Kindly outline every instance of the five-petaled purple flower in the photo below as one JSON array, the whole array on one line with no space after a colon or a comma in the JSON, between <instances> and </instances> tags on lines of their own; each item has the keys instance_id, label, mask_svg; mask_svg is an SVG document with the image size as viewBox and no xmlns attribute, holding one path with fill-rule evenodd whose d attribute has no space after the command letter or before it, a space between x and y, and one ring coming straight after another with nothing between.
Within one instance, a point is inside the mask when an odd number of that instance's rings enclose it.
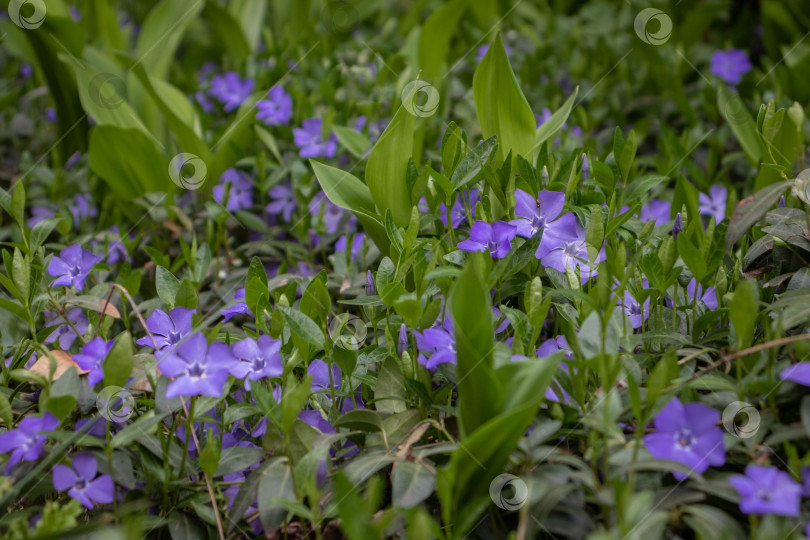
<instances>
[{"instance_id":1,"label":"five-petaled purple flower","mask_svg":"<svg viewBox=\"0 0 810 540\"><path fill-rule=\"evenodd\" d=\"M514 225L503 221L499 221L491 225L484 221L479 220L474 223L471 229L469 239L463 241L458 244L458 248L465 251L473 252L482 251L489 252L493 258L504 258L511 248L511 242L515 237L517 229Z\"/></svg>"},{"instance_id":2,"label":"five-petaled purple flower","mask_svg":"<svg viewBox=\"0 0 810 540\"><path fill-rule=\"evenodd\" d=\"M580 278L583 284L591 277L595 277L598 273L595 265L607 258L603 246L597 254L594 261L589 264L590 256L586 240L585 229L578 222L572 213L566 213L554 223L554 227L547 228L542 237L535 255L541 262L545 266L553 268L561 272L566 272L567 267L573 269L579 266L580 272Z\"/></svg>"},{"instance_id":3,"label":"five-petaled purple flower","mask_svg":"<svg viewBox=\"0 0 810 540\"><path fill-rule=\"evenodd\" d=\"M527 238L531 237L556 219L562 211L565 201L565 194L561 192L545 191L540 191L536 199L521 189L515 189L515 195L516 201L515 214L519 218L509 222L517 228L516 234Z\"/></svg>"},{"instance_id":4,"label":"five-petaled purple flower","mask_svg":"<svg viewBox=\"0 0 810 540\"><path fill-rule=\"evenodd\" d=\"M42 457L44 444L48 437L41 432L55 430L59 424L59 420L47 411L43 417L28 416L22 419L15 429L11 429L0 434L0 453L10 453L6 468L7 476L15 465L21 461L34 461Z\"/></svg>"},{"instance_id":5,"label":"five-petaled purple flower","mask_svg":"<svg viewBox=\"0 0 810 540\"><path fill-rule=\"evenodd\" d=\"M362 249L365 239L365 234L361 232L354 234L352 238L350 256L352 260L355 260ZM339 238L335 244L335 251L345 253L347 244L347 236L345 234Z\"/></svg>"},{"instance_id":6,"label":"five-petaled purple flower","mask_svg":"<svg viewBox=\"0 0 810 540\"><path fill-rule=\"evenodd\" d=\"M93 205L92 197L88 194L78 194L74 196L74 204L69 205L68 207L74 219L74 227L78 228L81 221L85 220L85 219L97 216L97 210Z\"/></svg>"},{"instance_id":7,"label":"five-petaled purple flower","mask_svg":"<svg viewBox=\"0 0 810 540\"><path fill-rule=\"evenodd\" d=\"M51 276L58 277L53 281L52 286L65 285L72 285L81 291L84 287L85 281L95 264L104 257L95 255L87 249L83 249L80 243L66 248L61 251L58 257L54 256L51 260L48 267L48 271Z\"/></svg>"},{"instance_id":8,"label":"five-petaled purple flower","mask_svg":"<svg viewBox=\"0 0 810 540\"><path fill-rule=\"evenodd\" d=\"M293 104L291 96L280 86L274 86L268 93L268 99L264 99L257 101L256 106L258 110L255 118L267 125L281 125L289 123L292 117Z\"/></svg>"},{"instance_id":9,"label":"five-petaled purple flower","mask_svg":"<svg viewBox=\"0 0 810 540\"><path fill-rule=\"evenodd\" d=\"M224 172L220 178L220 183L214 187L212 193L216 202L222 204L226 195L226 187L227 189L227 199L226 210L233 211L248 208L253 205L252 188L252 183L246 174L233 168L229 168Z\"/></svg>"},{"instance_id":10,"label":"five-petaled purple flower","mask_svg":"<svg viewBox=\"0 0 810 540\"><path fill-rule=\"evenodd\" d=\"M323 123L321 118L311 118L303 121L302 128L293 128L294 142L300 148L299 155L304 158L311 158L320 157L331 158L335 155L337 148L337 137L332 133L325 141L322 132Z\"/></svg>"},{"instance_id":11,"label":"five-petaled purple flower","mask_svg":"<svg viewBox=\"0 0 810 540\"><path fill-rule=\"evenodd\" d=\"M645 223L651 221L655 222L658 225L667 224L670 220L671 208L671 203L666 201L658 200L651 200L648 204L642 207L641 212L640 221Z\"/></svg>"},{"instance_id":12,"label":"five-petaled purple flower","mask_svg":"<svg viewBox=\"0 0 810 540\"><path fill-rule=\"evenodd\" d=\"M282 374L284 370L280 354L281 342L266 335L261 335L257 340L249 337L232 345L231 350L233 354L239 361L231 364L229 369L231 374L238 379L245 379L245 389L251 391L251 382L264 378L278 376Z\"/></svg>"},{"instance_id":13,"label":"five-petaled purple flower","mask_svg":"<svg viewBox=\"0 0 810 540\"><path fill-rule=\"evenodd\" d=\"M457 360L455 344L455 338L451 321L448 316L441 326L436 326L426 329L422 333L413 331L419 353L417 361L431 371L434 371L438 365L445 363L450 363L455 364ZM430 353L430 357L426 357L424 353Z\"/></svg>"},{"instance_id":14,"label":"five-petaled purple flower","mask_svg":"<svg viewBox=\"0 0 810 540\"><path fill-rule=\"evenodd\" d=\"M699 403L682 404L678 398L672 398L654 419L655 432L644 436L644 444L655 458L672 460L688 466L694 471L701 474L711 466L722 466L725 462L725 450L722 430L716 426L720 418L720 412ZM679 480L684 480L687 476L679 471L673 471L673 475Z\"/></svg>"},{"instance_id":15,"label":"five-petaled purple flower","mask_svg":"<svg viewBox=\"0 0 810 540\"><path fill-rule=\"evenodd\" d=\"M701 301L711 310L717 309L718 305L715 287L709 287L704 291L701 285L698 284L694 277L687 286L687 302L691 303L696 298ZM697 294L695 297L696 289L697 286Z\"/></svg>"},{"instance_id":16,"label":"five-petaled purple flower","mask_svg":"<svg viewBox=\"0 0 810 540\"><path fill-rule=\"evenodd\" d=\"M170 399L180 396L192 396L201 395L215 397L220 397L229 374L229 369L236 361L227 345L223 343L216 342L208 346L207 340L203 334L198 333L193 335L162 358L157 366L163 374L174 379L169 384L166 391L166 398Z\"/></svg>"},{"instance_id":17,"label":"five-petaled purple flower","mask_svg":"<svg viewBox=\"0 0 810 540\"><path fill-rule=\"evenodd\" d=\"M266 207L266 211L269 215L274 216L281 215L285 221L289 222L297 205L294 193L288 182L274 185L270 190L269 194L272 200Z\"/></svg>"},{"instance_id":18,"label":"five-petaled purple flower","mask_svg":"<svg viewBox=\"0 0 810 540\"><path fill-rule=\"evenodd\" d=\"M625 290L623 301L619 303L630 320L633 329L637 329L641 327L644 321L648 318L650 310L650 301L649 297L646 298L643 305L627 290ZM649 286L647 279L642 279L642 288L648 288Z\"/></svg>"},{"instance_id":19,"label":"five-petaled purple flower","mask_svg":"<svg viewBox=\"0 0 810 540\"><path fill-rule=\"evenodd\" d=\"M748 465L745 470L745 475L736 475L727 480L736 489L741 498L739 504L740 510L745 514L772 514L795 517L800 514L801 493L802 489L800 484L793 479L791 475L773 466Z\"/></svg>"},{"instance_id":20,"label":"five-petaled purple flower","mask_svg":"<svg viewBox=\"0 0 810 540\"><path fill-rule=\"evenodd\" d=\"M49 311L44 311L46 329L55 326L59 326L43 340L46 343L52 343L58 340L59 345L61 349L67 351L71 346L77 337L77 332L82 335L86 332L89 326L89 320L84 312L81 308L74 308L66 313L66 317L72 324L62 323L62 318L58 313Z\"/></svg>"},{"instance_id":21,"label":"five-petaled purple flower","mask_svg":"<svg viewBox=\"0 0 810 540\"><path fill-rule=\"evenodd\" d=\"M89 371L88 376L88 382L92 387L104 378L103 363L115 343L111 341L107 343L102 337L96 337L83 346L81 353L73 356L74 361L84 370Z\"/></svg>"},{"instance_id":22,"label":"five-petaled purple flower","mask_svg":"<svg viewBox=\"0 0 810 540\"><path fill-rule=\"evenodd\" d=\"M698 208L700 215L714 217L716 223L720 223L725 218L726 212L726 207L728 192L726 188L717 184L710 187L710 195L699 193L699 204Z\"/></svg>"},{"instance_id":23,"label":"five-petaled purple flower","mask_svg":"<svg viewBox=\"0 0 810 540\"><path fill-rule=\"evenodd\" d=\"M162 350L172 346L179 342L182 338L191 333L192 327L192 316L196 310L182 307L176 307L167 314L163 311L159 309L155 310L146 321L148 331L153 335L140 338L135 342L139 345L152 347L158 350Z\"/></svg>"},{"instance_id":24,"label":"five-petaled purple flower","mask_svg":"<svg viewBox=\"0 0 810 540\"><path fill-rule=\"evenodd\" d=\"M744 50L736 49L730 49L726 51L719 50L714 52L711 58L711 73L725 81L728 85L735 86L741 82L743 76L751 70L752 66L747 54Z\"/></svg>"},{"instance_id":25,"label":"five-petaled purple flower","mask_svg":"<svg viewBox=\"0 0 810 540\"><path fill-rule=\"evenodd\" d=\"M93 509L96 504L107 504L113 502L114 486L112 476L105 474L98 475L98 465L95 456L85 453L80 453L73 456L72 467L61 464L55 465L52 470L52 479L54 488L59 492L67 490L70 497L77 500L86 508Z\"/></svg>"},{"instance_id":26,"label":"five-petaled purple flower","mask_svg":"<svg viewBox=\"0 0 810 540\"><path fill-rule=\"evenodd\" d=\"M452 228L456 229L463 221L467 219L467 211L464 202L464 196L462 193L455 201L450 210L450 219ZM479 200L477 188L473 188L468 192L467 202L472 216L475 217L475 204ZM447 227L447 211L445 203L441 202L438 208L438 216L440 221ZM425 200L422 210L427 212L427 204Z\"/></svg>"},{"instance_id":27,"label":"five-petaled purple flower","mask_svg":"<svg viewBox=\"0 0 810 540\"><path fill-rule=\"evenodd\" d=\"M214 76L211 81L210 95L223 103L225 112L230 112L238 107L249 97L254 85L254 80L247 78L241 79L237 72L228 72L222 75Z\"/></svg>"}]
</instances>

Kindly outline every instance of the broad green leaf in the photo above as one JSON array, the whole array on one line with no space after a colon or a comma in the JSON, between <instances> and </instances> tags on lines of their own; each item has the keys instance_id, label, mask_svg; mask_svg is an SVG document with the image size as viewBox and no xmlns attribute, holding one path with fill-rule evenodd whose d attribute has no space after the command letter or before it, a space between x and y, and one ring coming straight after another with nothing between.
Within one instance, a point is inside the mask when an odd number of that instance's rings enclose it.
<instances>
[{"instance_id":1,"label":"broad green leaf","mask_svg":"<svg viewBox=\"0 0 810 540\"><path fill-rule=\"evenodd\" d=\"M104 382L105 386L115 386L124 387L132 374L133 364L133 347L131 335L127 330L120 335L110 351L106 359L103 364Z\"/></svg>"},{"instance_id":2,"label":"broad green leaf","mask_svg":"<svg viewBox=\"0 0 810 540\"><path fill-rule=\"evenodd\" d=\"M749 280L744 279L739 282L732 298L728 305L729 316L737 338L737 346L739 350L749 346L753 341L758 313L758 303L756 286Z\"/></svg>"},{"instance_id":3,"label":"broad green leaf","mask_svg":"<svg viewBox=\"0 0 810 540\"><path fill-rule=\"evenodd\" d=\"M741 98L736 94L732 92L723 84L718 84L718 105L719 111L731 128L747 156L749 161L753 165L757 165L765 155L766 151L754 121Z\"/></svg>"},{"instance_id":4,"label":"broad green leaf","mask_svg":"<svg viewBox=\"0 0 810 540\"><path fill-rule=\"evenodd\" d=\"M61 420L71 414L76 405L80 390L80 382L78 374L75 367L71 367L52 384L50 390L45 406L48 411Z\"/></svg>"},{"instance_id":5,"label":"broad green leaf","mask_svg":"<svg viewBox=\"0 0 810 540\"><path fill-rule=\"evenodd\" d=\"M374 388L375 407L377 411L386 414L393 414L403 412L408 409L406 399L407 393L404 384L403 376L397 361L394 357L390 356L379 366L377 382Z\"/></svg>"},{"instance_id":6,"label":"broad green leaf","mask_svg":"<svg viewBox=\"0 0 810 540\"><path fill-rule=\"evenodd\" d=\"M342 146L352 154L356 158L361 159L371 146L371 142L363 133L351 128L343 126L333 125L332 128Z\"/></svg>"},{"instance_id":7,"label":"broad green leaf","mask_svg":"<svg viewBox=\"0 0 810 540\"><path fill-rule=\"evenodd\" d=\"M289 463L285 458L274 461L262 474L257 489L259 514L263 526L268 530L276 530L283 524L287 511L277 503L280 499L295 500L295 492L292 473Z\"/></svg>"},{"instance_id":8,"label":"broad green leaf","mask_svg":"<svg viewBox=\"0 0 810 540\"><path fill-rule=\"evenodd\" d=\"M420 464L409 461L399 461L394 466L392 472L392 500L394 508L413 508L429 497L435 489L436 476Z\"/></svg>"},{"instance_id":9,"label":"broad green leaf","mask_svg":"<svg viewBox=\"0 0 810 540\"><path fill-rule=\"evenodd\" d=\"M498 145L497 137L491 137L478 145L469 152L460 162L453 172L450 180L453 185L454 191L458 191L482 176L484 167L489 163L493 156L493 152Z\"/></svg>"},{"instance_id":10,"label":"broad green leaf","mask_svg":"<svg viewBox=\"0 0 810 540\"><path fill-rule=\"evenodd\" d=\"M171 308L175 306L175 301L180 285L180 281L167 269L162 266L157 266L156 271L156 287L158 295L165 304Z\"/></svg>"},{"instance_id":11,"label":"broad green leaf","mask_svg":"<svg viewBox=\"0 0 810 540\"><path fill-rule=\"evenodd\" d=\"M511 151L513 156L521 155L531 161L532 152L536 146L536 122L532 110L519 86L506 54L500 34L498 34L476 70L473 79L473 89L477 115L484 139L497 136L499 143L498 159L502 162Z\"/></svg>"},{"instance_id":12,"label":"broad green leaf","mask_svg":"<svg viewBox=\"0 0 810 540\"><path fill-rule=\"evenodd\" d=\"M168 163L155 146L154 142L139 129L127 129L106 125L94 127L90 136L90 153L89 162L91 170L105 181L119 199L129 201L148 192L175 192L175 186L168 174Z\"/></svg>"},{"instance_id":13,"label":"broad green leaf","mask_svg":"<svg viewBox=\"0 0 810 540\"><path fill-rule=\"evenodd\" d=\"M678 253L683 261L698 281L702 280L705 277L707 270L706 262L701 252L691 241L685 234L680 234L676 241Z\"/></svg>"},{"instance_id":14,"label":"broad green leaf","mask_svg":"<svg viewBox=\"0 0 810 540\"><path fill-rule=\"evenodd\" d=\"M277 305L276 309L280 311L293 333L302 339L307 343L316 347L320 347L324 346L324 334L317 324L309 317L299 311L283 305Z\"/></svg>"},{"instance_id":15,"label":"broad green leaf","mask_svg":"<svg viewBox=\"0 0 810 540\"><path fill-rule=\"evenodd\" d=\"M171 63L174 59L175 53L186 30L203 8L206 2L202 0L163 0L151 9L145 20L138 35L136 49L139 62L144 64L149 73L159 79L165 79Z\"/></svg>"},{"instance_id":16,"label":"broad green leaf","mask_svg":"<svg viewBox=\"0 0 810 540\"><path fill-rule=\"evenodd\" d=\"M407 188L406 175L409 159L413 156L414 117L404 106L400 106L394 117L373 148L369 156L366 168L365 179L374 202L380 210L390 210L397 226L406 227L410 217L410 196Z\"/></svg>"},{"instance_id":17,"label":"broad green leaf","mask_svg":"<svg viewBox=\"0 0 810 540\"><path fill-rule=\"evenodd\" d=\"M441 68L447 55L450 42L455 32L459 22L466 10L468 0L451 0L443 5L429 16L422 26L419 39L419 63L425 78L431 80L441 75Z\"/></svg>"},{"instance_id":18,"label":"broad green leaf","mask_svg":"<svg viewBox=\"0 0 810 540\"><path fill-rule=\"evenodd\" d=\"M356 430L368 432L383 431L383 424L382 419L377 412L367 409L355 409L339 417L333 425L337 428L344 427L352 430Z\"/></svg>"},{"instance_id":19,"label":"broad green leaf","mask_svg":"<svg viewBox=\"0 0 810 540\"><path fill-rule=\"evenodd\" d=\"M128 445L130 443L152 433L156 430L158 425L169 413L156 414L150 410L139 418L133 423L125 427L117 433L115 435L112 440L112 447L115 448Z\"/></svg>"},{"instance_id":20,"label":"broad green leaf","mask_svg":"<svg viewBox=\"0 0 810 540\"><path fill-rule=\"evenodd\" d=\"M789 186L791 182L785 181L767 186L753 195L740 201L731 217L726 234L726 246L729 250L752 226L764 216L779 199L784 192Z\"/></svg>"}]
</instances>

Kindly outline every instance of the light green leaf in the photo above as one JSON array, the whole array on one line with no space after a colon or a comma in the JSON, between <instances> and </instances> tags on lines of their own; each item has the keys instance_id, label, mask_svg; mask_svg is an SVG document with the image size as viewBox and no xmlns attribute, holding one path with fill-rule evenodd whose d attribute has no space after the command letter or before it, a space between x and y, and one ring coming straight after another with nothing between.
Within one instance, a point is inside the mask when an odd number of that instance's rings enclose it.
<instances>
[{"instance_id":1,"label":"light green leaf","mask_svg":"<svg viewBox=\"0 0 810 540\"><path fill-rule=\"evenodd\" d=\"M411 205L406 179L406 173L409 160L413 154L414 116L403 106L401 106L373 148L368 159L365 178L373 200L379 209L390 210L397 226L406 227L409 221Z\"/></svg>"}]
</instances>

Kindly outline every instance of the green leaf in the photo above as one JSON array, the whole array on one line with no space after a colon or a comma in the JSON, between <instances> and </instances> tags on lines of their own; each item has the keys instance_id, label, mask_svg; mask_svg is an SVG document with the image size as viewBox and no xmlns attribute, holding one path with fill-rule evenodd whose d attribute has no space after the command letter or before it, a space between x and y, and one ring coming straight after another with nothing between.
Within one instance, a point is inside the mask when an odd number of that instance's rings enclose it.
<instances>
[{"instance_id":1,"label":"green leaf","mask_svg":"<svg viewBox=\"0 0 810 540\"><path fill-rule=\"evenodd\" d=\"M352 430L371 432L383 431L383 423L381 418L377 412L367 409L355 409L341 416L335 421L334 426L337 428L343 427Z\"/></svg>"},{"instance_id":2,"label":"green leaf","mask_svg":"<svg viewBox=\"0 0 810 540\"><path fill-rule=\"evenodd\" d=\"M28 304L30 284L30 267L28 263L20 250L15 247L12 258L13 280L20 297Z\"/></svg>"},{"instance_id":3,"label":"green leaf","mask_svg":"<svg viewBox=\"0 0 810 540\"><path fill-rule=\"evenodd\" d=\"M573 108L578 92L578 85L571 96L570 95L561 108L554 112L551 117L536 129L534 146L539 148L544 142L552 138L563 126L566 122Z\"/></svg>"},{"instance_id":4,"label":"green leaf","mask_svg":"<svg viewBox=\"0 0 810 540\"><path fill-rule=\"evenodd\" d=\"M362 133L351 128L343 126L333 125L332 128L342 146L352 154L356 158L361 159L371 146L371 141Z\"/></svg>"},{"instance_id":5,"label":"green leaf","mask_svg":"<svg viewBox=\"0 0 810 540\"><path fill-rule=\"evenodd\" d=\"M473 88L476 110L483 137L487 139L497 135L499 143L498 159L502 162L511 151L513 156L521 155L531 161L532 152L536 145L536 123L534 115L518 83L510 64L499 33L474 73Z\"/></svg>"},{"instance_id":6,"label":"green leaf","mask_svg":"<svg viewBox=\"0 0 810 540\"><path fill-rule=\"evenodd\" d=\"M730 249L752 226L764 216L779 199L784 192L790 185L790 181L783 181L766 187L741 201L731 216L726 234L726 248Z\"/></svg>"},{"instance_id":7,"label":"green leaf","mask_svg":"<svg viewBox=\"0 0 810 540\"><path fill-rule=\"evenodd\" d=\"M124 446L154 432L159 424L169 413L162 413L157 415L150 410L133 423L125 427L115 434L112 440L112 447L116 448Z\"/></svg>"},{"instance_id":8,"label":"green leaf","mask_svg":"<svg viewBox=\"0 0 810 540\"><path fill-rule=\"evenodd\" d=\"M268 530L276 530L283 524L287 511L278 504L278 500L296 500L292 473L289 463L285 458L274 461L262 474L258 486L258 508L262 525Z\"/></svg>"},{"instance_id":9,"label":"green leaf","mask_svg":"<svg viewBox=\"0 0 810 540\"><path fill-rule=\"evenodd\" d=\"M276 309L280 311L284 317L292 332L307 343L317 347L323 347L325 342L324 334L315 322L305 314L286 306L281 305L277 305Z\"/></svg>"},{"instance_id":10,"label":"green leaf","mask_svg":"<svg viewBox=\"0 0 810 540\"><path fill-rule=\"evenodd\" d=\"M467 7L468 0L453 0L444 4L431 14L423 24L421 30L419 38L419 63L426 78L433 79L441 75L441 68L447 56L450 42L455 32L459 22Z\"/></svg>"},{"instance_id":11,"label":"green leaf","mask_svg":"<svg viewBox=\"0 0 810 540\"><path fill-rule=\"evenodd\" d=\"M214 475L220 464L221 447L218 438L213 436L210 429L209 429L205 444L199 458L200 468L210 477ZM242 465L247 464L243 460ZM242 447L233 447L237 449Z\"/></svg>"},{"instance_id":12,"label":"green leaf","mask_svg":"<svg viewBox=\"0 0 810 540\"><path fill-rule=\"evenodd\" d=\"M287 380L287 384L281 401L282 413L282 431L285 435L289 435L290 430L302 409L307 402L311 393L311 377L307 376L299 383L294 376L290 375Z\"/></svg>"},{"instance_id":13,"label":"green leaf","mask_svg":"<svg viewBox=\"0 0 810 540\"><path fill-rule=\"evenodd\" d=\"M747 156L750 164L757 165L762 159L766 152L765 148L753 119L747 110L745 104L739 96L731 91L723 84L718 84L718 106L721 114L731 128Z\"/></svg>"},{"instance_id":14,"label":"green leaf","mask_svg":"<svg viewBox=\"0 0 810 540\"><path fill-rule=\"evenodd\" d=\"M138 35L136 50L137 56L146 67L150 74L159 79L165 79L172 61L175 59L175 52L188 26L197 16L205 5L203 0L163 0L150 11L145 20Z\"/></svg>"},{"instance_id":15,"label":"green leaf","mask_svg":"<svg viewBox=\"0 0 810 540\"><path fill-rule=\"evenodd\" d=\"M71 367L60 376L51 386L50 391L45 406L48 411L61 420L65 419L75 408L80 391L80 381L75 367Z\"/></svg>"},{"instance_id":16,"label":"green leaf","mask_svg":"<svg viewBox=\"0 0 810 540\"><path fill-rule=\"evenodd\" d=\"M398 508L412 508L418 505L430 496L434 492L436 479L434 474L419 464L409 461L398 461L392 469L392 491L393 507Z\"/></svg>"},{"instance_id":17,"label":"green leaf","mask_svg":"<svg viewBox=\"0 0 810 540\"><path fill-rule=\"evenodd\" d=\"M455 333L458 374L458 402L460 427L464 438L468 437L480 426L497 415L502 397L502 389L496 381L493 359L494 333L489 291L484 276L484 260L482 254L476 253L468 259L450 295L450 306Z\"/></svg>"},{"instance_id":18,"label":"green leaf","mask_svg":"<svg viewBox=\"0 0 810 540\"><path fill-rule=\"evenodd\" d=\"M25 224L24 216L25 212L26 191L23 182L17 182L11 196L11 215L19 227L24 230Z\"/></svg>"},{"instance_id":19,"label":"green leaf","mask_svg":"<svg viewBox=\"0 0 810 540\"><path fill-rule=\"evenodd\" d=\"M175 300L180 286L180 282L169 270L162 266L156 266L156 287L158 295L165 304L171 308L175 306Z\"/></svg>"},{"instance_id":20,"label":"green leaf","mask_svg":"<svg viewBox=\"0 0 810 540\"><path fill-rule=\"evenodd\" d=\"M106 386L115 386L124 387L132 373L134 359L133 356L133 347L131 335L128 331L124 331L118 338L107 356L103 364L104 382Z\"/></svg>"},{"instance_id":21,"label":"green leaf","mask_svg":"<svg viewBox=\"0 0 810 540\"><path fill-rule=\"evenodd\" d=\"M303 293L300 304L300 311L318 323L324 323L324 325L331 308L331 299L326 284L326 272L322 271L313 279Z\"/></svg>"},{"instance_id":22,"label":"green leaf","mask_svg":"<svg viewBox=\"0 0 810 540\"><path fill-rule=\"evenodd\" d=\"M467 152L467 136L463 129L456 125L455 122L451 122L446 129L441 142L442 170L445 175L452 175L460 161L462 160Z\"/></svg>"},{"instance_id":23,"label":"green leaf","mask_svg":"<svg viewBox=\"0 0 810 540\"><path fill-rule=\"evenodd\" d=\"M738 349L743 349L749 346L753 341L758 311L758 305L757 292L755 284L748 280L742 280L738 283L733 297L728 305L729 317L735 332L737 339L737 345Z\"/></svg>"},{"instance_id":24,"label":"green leaf","mask_svg":"<svg viewBox=\"0 0 810 540\"><path fill-rule=\"evenodd\" d=\"M107 125L100 125L93 129L90 136L90 154L89 161L90 169L107 183L112 192L120 199L129 201L148 192L175 192L175 185L168 176L168 163L158 150L151 138L139 129L128 129Z\"/></svg>"},{"instance_id":25,"label":"green leaf","mask_svg":"<svg viewBox=\"0 0 810 540\"><path fill-rule=\"evenodd\" d=\"M700 250L689 240L685 234L680 234L676 241L678 253L683 261L690 270L696 279L700 281L706 276L707 268L706 262Z\"/></svg>"},{"instance_id":26,"label":"green leaf","mask_svg":"<svg viewBox=\"0 0 810 540\"><path fill-rule=\"evenodd\" d=\"M483 173L483 169L490 161L493 156L493 152L497 146L498 137L491 137L478 145L474 148L463 158L454 171L450 180L453 185L453 190L457 191L479 178Z\"/></svg>"},{"instance_id":27,"label":"green leaf","mask_svg":"<svg viewBox=\"0 0 810 540\"><path fill-rule=\"evenodd\" d=\"M408 223L411 209L410 196L407 186L406 175L409 160L413 154L414 117L404 106L400 106L394 117L372 149L367 162L365 178L373 200L379 210L390 210L397 226L405 227Z\"/></svg>"},{"instance_id":28,"label":"green leaf","mask_svg":"<svg viewBox=\"0 0 810 540\"><path fill-rule=\"evenodd\" d=\"M376 410L384 414L396 414L407 410L407 403L406 398L407 394L402 373L396 359L389 355L384 362L380 365L376 384L374 390L375 406Z\"/></svg>"}]
</instances>

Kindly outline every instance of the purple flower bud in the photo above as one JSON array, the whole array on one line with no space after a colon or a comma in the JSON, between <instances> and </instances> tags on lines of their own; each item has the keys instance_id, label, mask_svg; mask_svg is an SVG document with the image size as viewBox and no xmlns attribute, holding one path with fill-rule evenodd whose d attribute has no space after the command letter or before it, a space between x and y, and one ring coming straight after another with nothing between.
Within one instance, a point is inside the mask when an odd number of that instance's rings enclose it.
<instances>
[{"instance_id":1,"label":"purple flower bud","mask_svg":"<svg viewBox=\"0 0 810 540\"><path fill-rule=\"evenodd\" d=\"M582 180L588 180L590 177L590 168L587 156L584 152L582 155L583 162L582 164L581 175Z\"/></svg>"},{"instance_id":2,"label":"purple flower bud","mask_svg":"<svg viewBox=\"0 0 810 540\"><path fill-rule=\"evenodd\" d=\"M677 213L672 230L673 238L676 239L679 233L683 232L683 225L681 213Z\"/></svg>"},{"instance_id":3,"label":"purple flower bud","mask_svg":"<svg viewBox=\"0 0 810 540\"><path fill-rule=\"evenodd\" d=\"M367 272L365 288L366 295L369 296L376 294L376 289L372 273L369 269Z\"/></svg>"},{"instance_id":4,"label":"purple flower bud","mask_svg":"<svg viewBox=\"0 0 810 540\"><path fill-rule=\"evenodd\" d=\"M786 201L784 196L785 195L781 196L778 204L778 208L782 208L786 207Z\"/></svg>"},{"instance_id":5,"label":"purple flower bud","mask_svg":"<svg viewBox=\"0 0 810 540\"><path fill-rule=\"evenodd\" d=\"M408 346L408 339L406 326L403 322L400 327L398 339L397 344L397 351L400 356L407 350Z\"/></svg>"}]
</instances>

